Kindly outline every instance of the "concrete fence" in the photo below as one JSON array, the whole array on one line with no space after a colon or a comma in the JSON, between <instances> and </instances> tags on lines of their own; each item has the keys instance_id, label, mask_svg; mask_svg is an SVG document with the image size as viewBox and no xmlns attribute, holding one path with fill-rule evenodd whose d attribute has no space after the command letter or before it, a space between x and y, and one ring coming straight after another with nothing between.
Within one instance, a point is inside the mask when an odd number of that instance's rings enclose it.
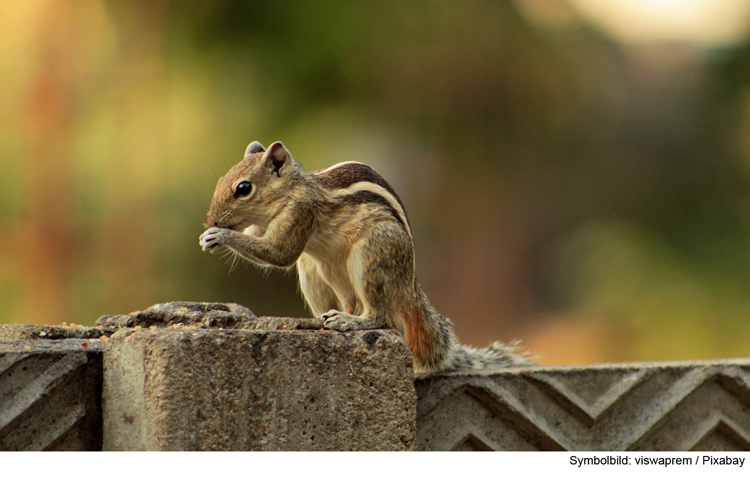
<instances>
[{"instance_id":1,"label":"concrete fence","mask_svg":"<svg viewBox=\"0 0 750 480\"><path fill-rule=\"evenodd\" d=\"M577 367L530 367L478 373L450 373L414 380L409 352L397 332L386 330L344 333L322 330L319 319L259 318L239 305L175 302L128 315L102 317L96 327L7 325L0 327L0 450L615 450L750 450L750 359L652 364L597 365Z\"/></svg>"}]
</instances>

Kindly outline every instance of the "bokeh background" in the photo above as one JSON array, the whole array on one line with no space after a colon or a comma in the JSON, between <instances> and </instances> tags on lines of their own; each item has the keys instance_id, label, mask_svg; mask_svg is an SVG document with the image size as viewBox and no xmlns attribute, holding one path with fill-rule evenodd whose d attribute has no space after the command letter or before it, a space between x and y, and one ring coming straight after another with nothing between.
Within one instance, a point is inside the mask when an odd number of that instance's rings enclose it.
<instances>
[{"instance_id":1,"label":"bokeh background","mask_svg":"<svg viewBox=\"0 0 750 480\"><path fill-rule=\"evenodd\" d=\"M102 314L126 313L171 300L239 302L261 315L307 316L294 273L264 273L200 251L198 239L216 180L239 159L250 141L282 141L307 170L353 159L371 164L393 184L407 206L415 237L419 280L440 312L452 319L462 342L479 345L519 338L547 364L750 356L750 1L734 0L311 1L22 0L0 2L0 323L91 324Z\"/></svg>"}]
</instances>

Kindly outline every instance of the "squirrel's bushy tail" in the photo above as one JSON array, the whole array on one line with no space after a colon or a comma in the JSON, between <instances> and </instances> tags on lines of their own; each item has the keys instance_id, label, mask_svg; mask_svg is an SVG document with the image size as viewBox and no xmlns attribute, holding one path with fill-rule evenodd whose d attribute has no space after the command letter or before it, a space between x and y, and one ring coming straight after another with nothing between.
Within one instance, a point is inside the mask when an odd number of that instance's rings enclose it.
<instances>
[{"instance_id":1,"label":"squirrel's bushy tail","mask_svg":"<svg viewBox=\"0 0 750 480\"><path fill-rule=\"evenodd\" d=\"M529 356L520 351L520 346L519 342L514 342L510 344L503 344L499 342L495 342L491 345L483 348L476 348L455 343L449 354L449 360L445 371L461 371L503 368L522 366L528 366L533 364Z\"/></svg>"},{"instance_id":2,"label":"squirrel's bushy tail","mask_svg":"<svg viewBox=\"0 0 750 480\"><path fill-rule=\"evenodd\" d=\"M429 327L427 336L433 348L429 351L433 354L415 361L415 374L420 376L443 372L486 370L533 365L532 357L521 351L520 342L516 341L509 344L495 342L488 347L480 348L474 348L460 344L452 328L452 323L449 319L438 314L421 289L416 288L418 296L415 302L423 313L424 325Z\"/></svg>"}]
</instances>

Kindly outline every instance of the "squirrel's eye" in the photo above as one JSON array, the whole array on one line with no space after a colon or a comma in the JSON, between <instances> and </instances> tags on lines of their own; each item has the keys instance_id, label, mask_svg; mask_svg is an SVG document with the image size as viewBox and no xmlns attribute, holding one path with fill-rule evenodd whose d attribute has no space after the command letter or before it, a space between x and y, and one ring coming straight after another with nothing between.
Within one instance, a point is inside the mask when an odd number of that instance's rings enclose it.
<instances>
[{"instance_id":1,"label":"squirrel's eye","mask_svg":"<svg viewBox=\"0 0 750 480\"><path fill-rule=\"evenodd\" d=\"M235 197L247 196L251 193L252 187L251 183L248 181L241 181L237 186L235 192Z\"/></svg>"}]
</instances>

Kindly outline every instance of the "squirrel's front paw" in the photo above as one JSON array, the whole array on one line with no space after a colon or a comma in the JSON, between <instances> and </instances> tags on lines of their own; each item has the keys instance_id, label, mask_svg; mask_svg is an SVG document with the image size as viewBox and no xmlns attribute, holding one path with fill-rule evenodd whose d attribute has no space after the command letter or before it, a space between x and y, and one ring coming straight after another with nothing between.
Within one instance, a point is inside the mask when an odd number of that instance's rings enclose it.
<instances>
[{"instance_id":1,"label":"squirrel's front paw","mask_svg":"<svg viewBox=\"0 0 750 480\"><path fill-rule=\"evenodd\" d=\"M208 229L200 236L199 241L203 251L211 251L220 246L224 244L225 229L220 228L216 227L213 227Z\"/></svg>"},{"instance_id":2,"label":"squirrel's front paw","mask_svg":"<svg viewBox=\"0 0 750 480\"><path fill-rule=\"evenodd\" d=\"M351 316L343 312L333 309L320 316L324 321L324 328L329 330L346 331L356 329L351 320Z\"/></svg>"},{"instance_id":3,"label":"squirrel's front paw","mask_svg":"<svg viewBox=\"0 0 750 480\"><path fill-rule=\"evenodd\" d=\"M324 329L336 330L341 332L359 330L366 330L380 328L384 327L381 323L373 319L354 315L333 309L320 316L324 321Z\"/></svg>"}]
</instances>

